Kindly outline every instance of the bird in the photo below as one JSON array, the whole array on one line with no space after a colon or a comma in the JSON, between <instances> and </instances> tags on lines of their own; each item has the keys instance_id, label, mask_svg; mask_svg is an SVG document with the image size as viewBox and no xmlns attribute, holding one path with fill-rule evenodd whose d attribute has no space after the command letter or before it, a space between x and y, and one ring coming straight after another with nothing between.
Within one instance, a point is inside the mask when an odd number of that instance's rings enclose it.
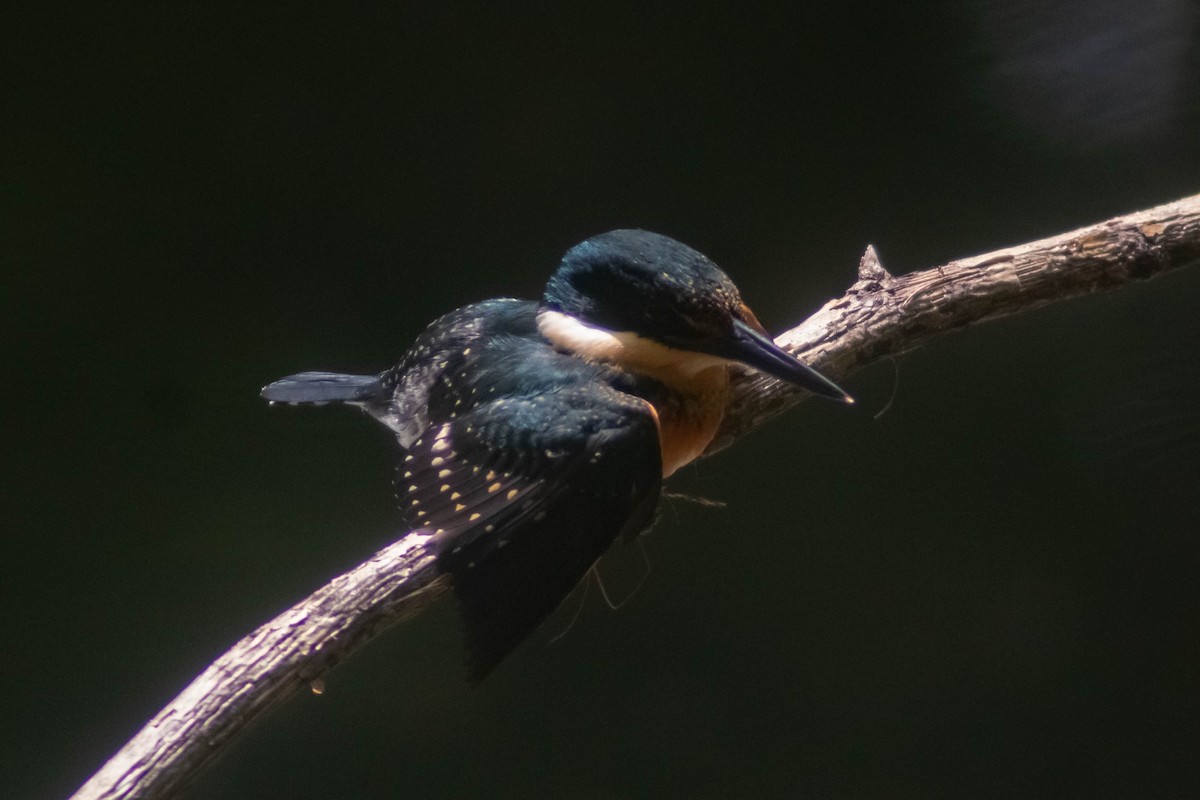
<instances>
[{"instance_id":1,"label":"bird","mask_svg":"<svg viewBox=\"0 0 1200 800\"><path fill-rule=\"evenodd\" d=\"M462 621L469 679L482 680L555 610L616 540L632 541L653 523L664 479L701 455L718 431L729 398L730 366L740 363L817 395L850 404L854 399L835 383L774 343L727 275L705 255L671 237L642 230L620 229L594 236L567 250L538 301L504 298L476 302L440 317L421 333L396 366L374 376L305 371L268 384L260 395L273 404L344 404L359 407L394 433L400 452L394 478L403 531L428 537L438 577L451 583Z\"/></svg>"}]
</instances>

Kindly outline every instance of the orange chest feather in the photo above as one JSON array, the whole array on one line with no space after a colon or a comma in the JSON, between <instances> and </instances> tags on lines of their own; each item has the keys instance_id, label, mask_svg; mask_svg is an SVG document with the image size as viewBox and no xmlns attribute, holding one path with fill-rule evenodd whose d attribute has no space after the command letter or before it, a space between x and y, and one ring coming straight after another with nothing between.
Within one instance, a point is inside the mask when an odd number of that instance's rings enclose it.
<instances>
[{"instance_id":1,"label":"orange chest feather","mask_svg":"<svg viewBox=\"0 0 1200 800\"><path fill-rule=\"evenodd\" d=\"M664 478L701 455L716 434L724 415L727 399L728 371L722 366L704 371L686 386L676 385L670 397L652 406L659 432L661 455Z\"/></svg>"}]
</instances>

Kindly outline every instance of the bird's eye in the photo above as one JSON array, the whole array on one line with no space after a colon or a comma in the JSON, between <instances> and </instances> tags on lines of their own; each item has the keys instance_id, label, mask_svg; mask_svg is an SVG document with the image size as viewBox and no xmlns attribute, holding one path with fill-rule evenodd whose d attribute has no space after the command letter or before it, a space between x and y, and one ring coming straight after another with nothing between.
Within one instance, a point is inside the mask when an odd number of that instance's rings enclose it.
<instances>
[{"instance_id":1,"label":"bird's eye","mask_svg":"<svg viewBox=\"0 0 1200 800\"><path fill-rule=\"evenodd\" d=\"M769 335L764 327L750 308L743 302L738 305L736 313L739 318L745 323L758 332L765 335Z\"/></svg>"}]
</instances>

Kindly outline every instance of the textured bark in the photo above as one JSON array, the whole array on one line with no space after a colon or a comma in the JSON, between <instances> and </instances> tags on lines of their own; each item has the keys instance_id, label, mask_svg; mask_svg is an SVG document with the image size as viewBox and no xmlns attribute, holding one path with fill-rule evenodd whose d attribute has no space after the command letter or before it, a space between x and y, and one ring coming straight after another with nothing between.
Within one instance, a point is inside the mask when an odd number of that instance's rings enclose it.
<instances>
[{"instance_id":1,"label":"textured bark","mask_svg":"<svg viewBox=\"0 0 1200 800\"><path fill-rule=\"evenodd\" d=\"M150 721L75 794L74 798L168 798L220 751L230 737L262 713L305 686L319 687L322 675L387 626L411 617L443 592L447 584L434 578L434 556L424 548L427 536L409 536L375 554L368 561L331 581L312 595L243 638L202 673Z\"/></svg>"},{"instance_id":2,"label":"textured bark","mask_svg":"<svg viewBox=\"0 0 1200 800\"><path fill-rule=\"evenodd\" d=\"M1073 297L1112 289L1200 262L1200 194L1188 198L1042 240L900 276L892 276L881 266L873 248L868 247L860 263L858 279L842 297L830 301L802 324L778 337L777 342L835 380L879 359L912 350L937 335ZM705 454L710 455L809 395L758 373L743 371L735 380L733 398L721 430Z\"/></svg>"},{"instance_id":3,"label":"textured bark","mask_svg":"<svg viewBox=\"0 0 1200 800\"><path fill-rule=\"evenodd\" d=\"M909 351L939 334L1067 298L1118 287L1200 261L1200 199L1199 195L1040 241L897 277L887 274L870 247L860 263L857 281L843 297L831 301L805 322L779 338L781 344L835 379L883 357ZM205 670L78 791L74 798L163 798L175 792L252 720L300 688L313 684L327 671L380 631L414 614L445 591L446 583L435 579L424 537L409 536L385 549L250 634ZM707 454L720 450L751 429L803 399L804 393L747 370L737 376L727 418Z\"/></svg>"}]
</instances>

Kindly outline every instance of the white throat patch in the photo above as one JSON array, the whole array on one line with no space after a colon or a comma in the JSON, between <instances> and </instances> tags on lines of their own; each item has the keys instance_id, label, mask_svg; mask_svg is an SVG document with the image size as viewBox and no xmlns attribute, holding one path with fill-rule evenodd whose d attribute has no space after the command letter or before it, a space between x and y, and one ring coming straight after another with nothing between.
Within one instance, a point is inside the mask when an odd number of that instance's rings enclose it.
<instances>
[{"instance_id":1,"label":"white throat patch","mask_svg":"<svg viewBox=\"0 0 1200 800\"><path fill-rule=\"evenodd\" d=\"M555 346L586 360L610 364L669 383L690 379L700 372L709 368L735 363L725 358L670 347L627 331L615 332L592 326L574 317L553 310L542 310L537 314L538 331Z\"/></svg>"}]
</instances>

